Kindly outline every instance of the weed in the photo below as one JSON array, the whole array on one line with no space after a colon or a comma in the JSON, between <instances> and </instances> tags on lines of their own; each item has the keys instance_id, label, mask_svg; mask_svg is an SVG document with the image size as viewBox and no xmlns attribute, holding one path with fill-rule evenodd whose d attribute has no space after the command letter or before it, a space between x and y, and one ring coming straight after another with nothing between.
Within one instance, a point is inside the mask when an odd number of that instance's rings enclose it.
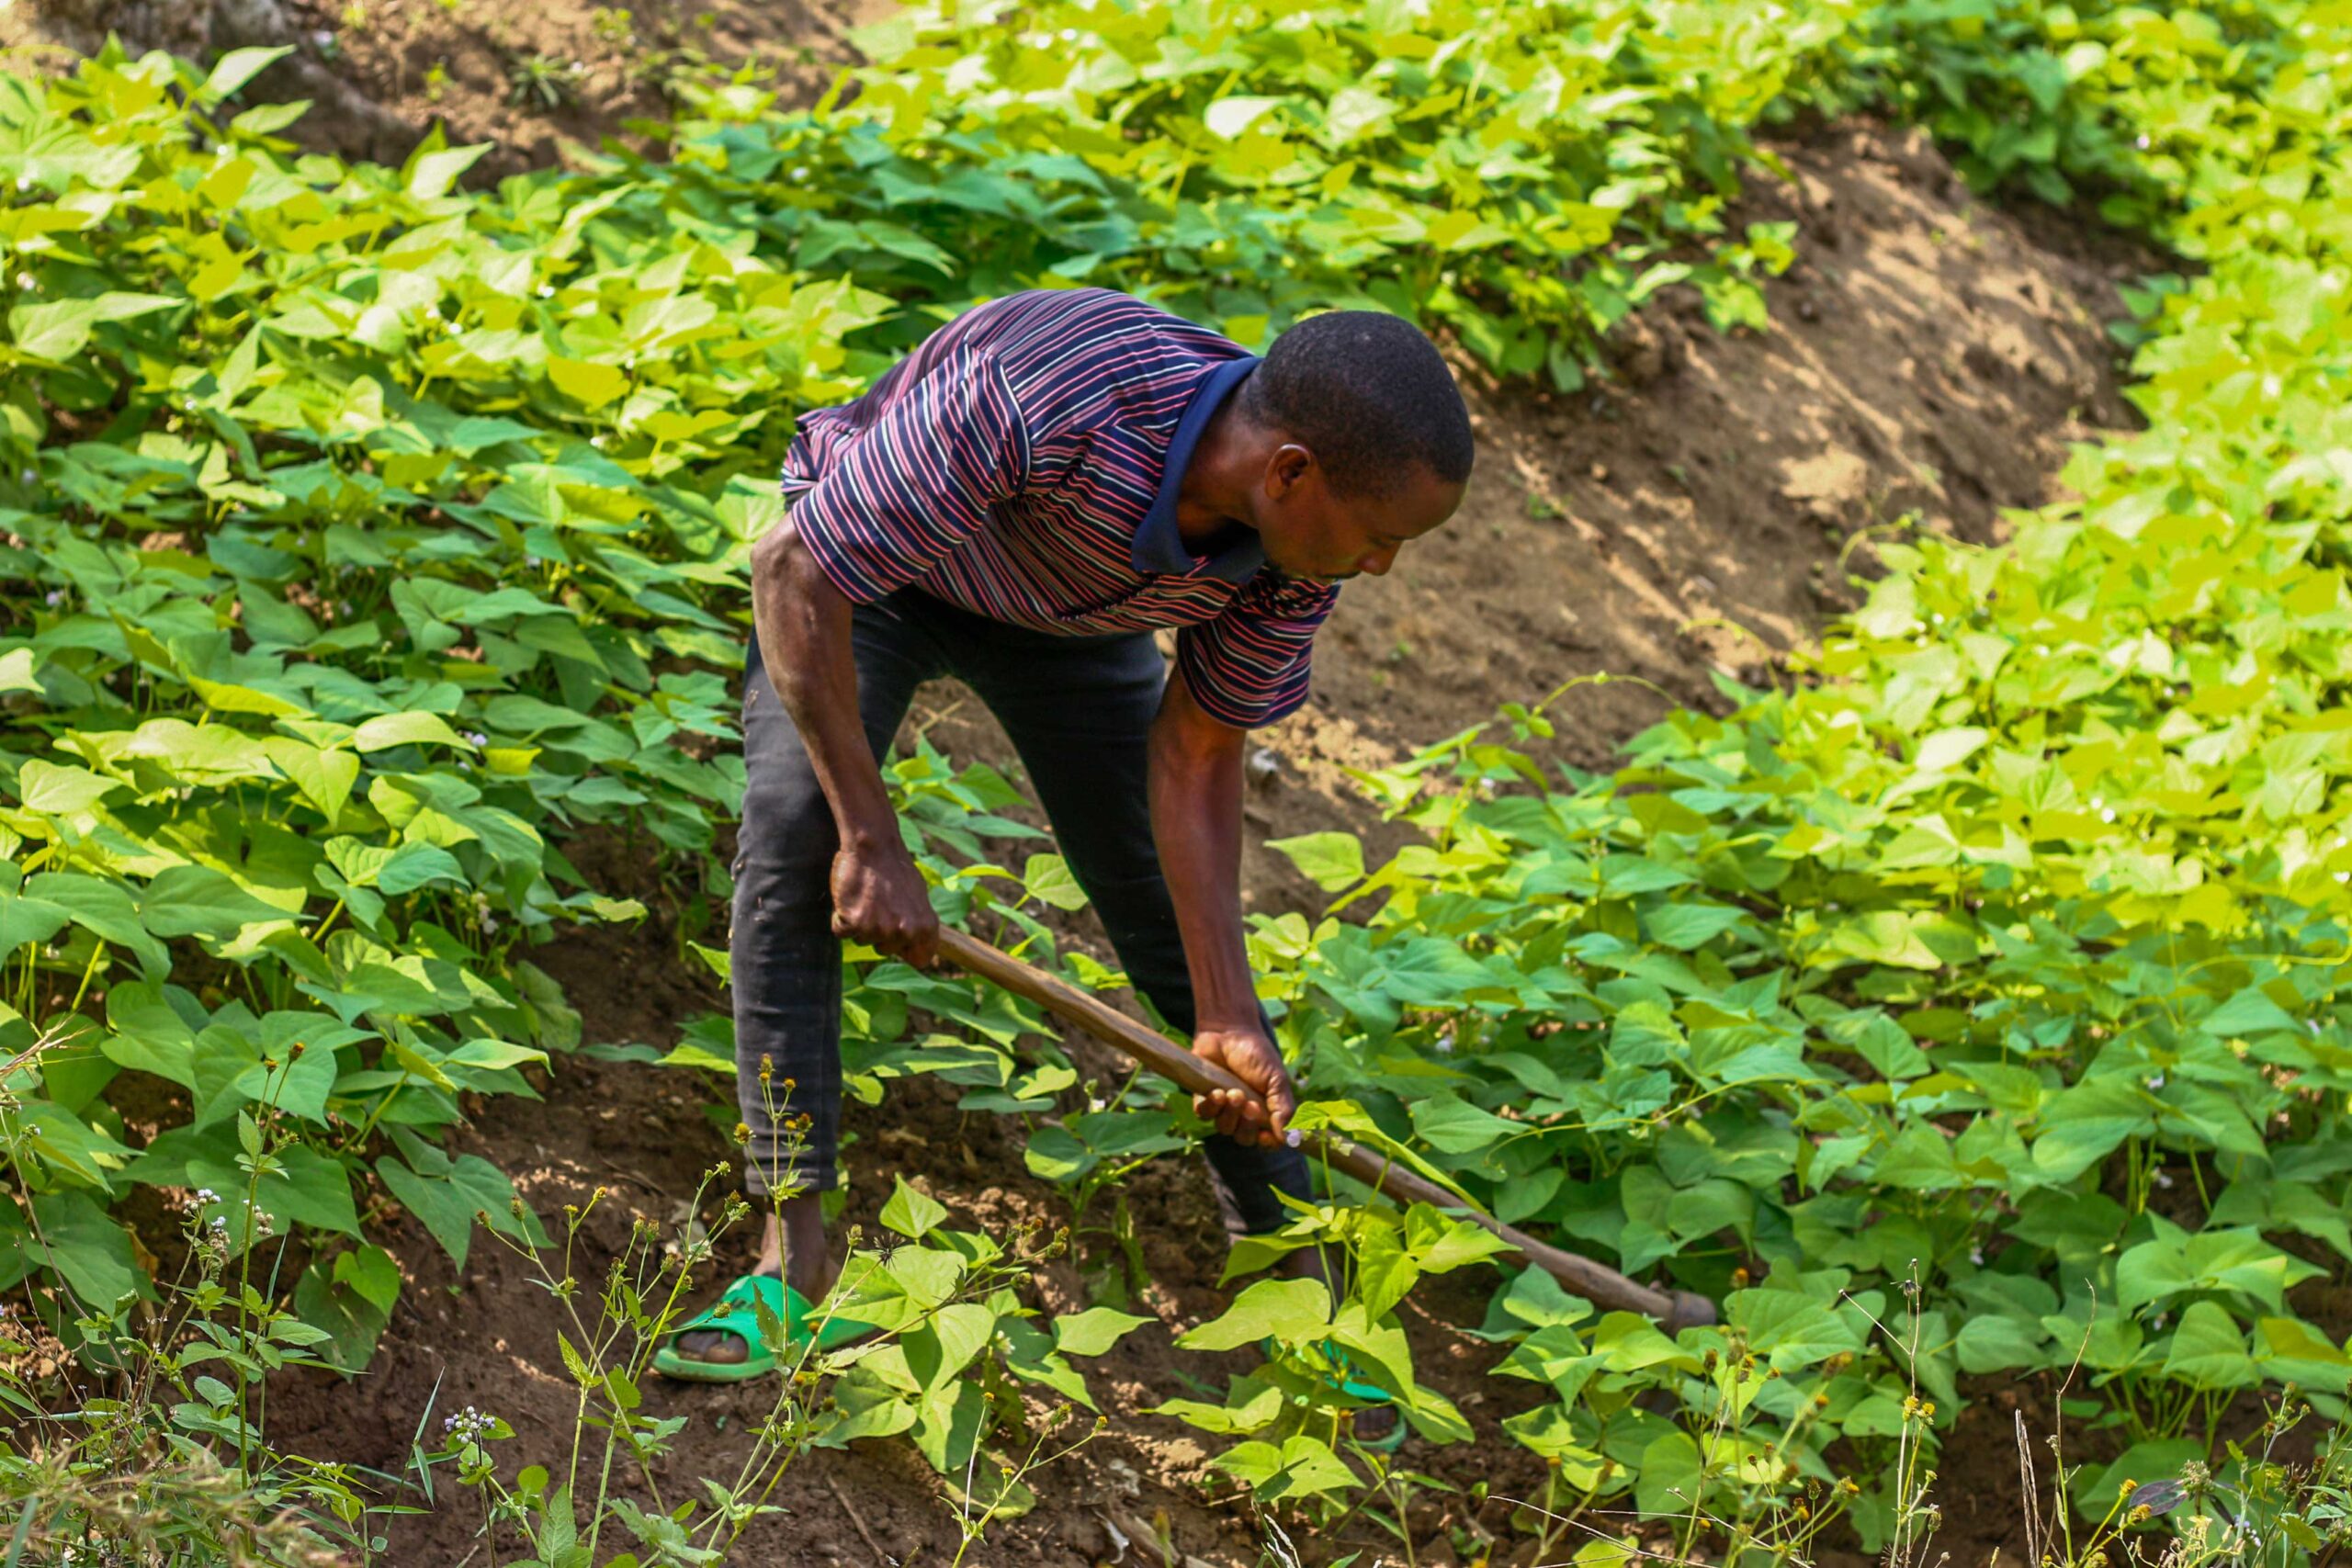
<instances>
[{"instance_id":1,"label":"weed","mask_svg":"<svg viewBox=\"0 0 2352 1568\"><path fill-rule=\"evenodd\" d=\"M509 103L552 111L579 102L578 80L586 67L579 61L563 61L537 52L512 60L508 68Z\"/></svg>"}]
</instances>

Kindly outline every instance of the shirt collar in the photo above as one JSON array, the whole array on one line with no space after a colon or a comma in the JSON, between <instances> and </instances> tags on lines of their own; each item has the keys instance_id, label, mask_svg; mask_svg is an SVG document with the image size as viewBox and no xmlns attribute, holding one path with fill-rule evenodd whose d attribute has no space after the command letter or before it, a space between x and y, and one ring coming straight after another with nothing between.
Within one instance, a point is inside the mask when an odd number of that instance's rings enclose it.
<instances>
[{"instance_id":1,"label":"shirt collar","mask_svg":"<svg viewBox=\"0 0 2352 1568\"><path fill-rule=\"evenodd\" d=\"M1175 511L1183 473L1208 423L1238 384L1262 362L1258 356L1245 355L1216 365L1203 378L1174 429L1159 488L1134 538L1131 554L1133 566L1140 572L1190 576L1204 575L1238 583L1250 580L1264 563L1263 547L1254 533L1213 558L1194 558L1182 541Z\"/></svg>"}]
</instances>

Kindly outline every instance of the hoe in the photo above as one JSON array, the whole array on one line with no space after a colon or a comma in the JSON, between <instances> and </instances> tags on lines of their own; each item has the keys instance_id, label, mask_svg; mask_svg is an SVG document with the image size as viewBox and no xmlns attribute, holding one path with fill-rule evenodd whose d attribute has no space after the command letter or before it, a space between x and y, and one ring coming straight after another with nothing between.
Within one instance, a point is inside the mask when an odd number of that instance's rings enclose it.
<instances>
[{"instance_id":1,"label":"hoe","mask_svg":"<svg viewBox=\"0 0 2352 1568\"><path fill-rule=\"evenodd\" d=\"M1649 1288L1590 1258L1553 1247L1487 1214L1454 1194L1372 1150L1334 1134L1305 1134L1301 1145L1307 1154L1396 1201L1420 1202L1464 1216L1502 1239L1571 1292L1605 1310L1629 1310L1657 1320L1668 1333L1717 1321L1713 1303L1694 1292ZM1243 1088L1229 1073L1056 977L953 928L940 929L940 952L961 968L1031 1002L1194 1094Z\"/></svg>"}]
</instances>

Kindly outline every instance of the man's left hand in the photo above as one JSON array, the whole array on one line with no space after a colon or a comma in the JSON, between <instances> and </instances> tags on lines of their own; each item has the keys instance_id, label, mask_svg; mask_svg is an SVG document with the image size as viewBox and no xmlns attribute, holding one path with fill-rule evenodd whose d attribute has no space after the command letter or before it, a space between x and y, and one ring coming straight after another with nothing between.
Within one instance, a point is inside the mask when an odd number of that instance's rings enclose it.
<instances>
[{"instance_id":1,"label":"man's left hand","mask_svg":"<svg viewBox=\"0 0 2352 1568\"><path fill-rule=\"evenodd\" d=\"M1208 1028L1195 1033L1193 1050L1204 1061L1222 1067L1247 1087L1248 1092L1221 1090L1193 1098L1196 1114L1215 1123L1221 1133L1243 1144L1273 1148L1287 1142L1288 1123L1297 1106L1296 1095L1278 1050L1265 1034L1255 1029Z\"/></svg>"}]
</instances>

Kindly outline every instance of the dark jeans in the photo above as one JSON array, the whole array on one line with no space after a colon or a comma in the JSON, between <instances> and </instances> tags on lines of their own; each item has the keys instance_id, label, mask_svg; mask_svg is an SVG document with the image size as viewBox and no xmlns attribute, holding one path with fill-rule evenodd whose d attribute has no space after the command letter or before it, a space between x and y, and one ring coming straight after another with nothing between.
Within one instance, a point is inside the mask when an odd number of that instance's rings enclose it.
<instances>
[{"instance_id":1,"label":"dark jeans","mask_svg":"<svg viewBox=\"0 0 2352 1568\"><path fill-rule=\"evenodd\" d=\"M1093 904L1131 980L1173 1027L1190 1033L1196 1017L1183 947L1150 830L1147 793L1147 736L1165 684L1165 664L1149 634L1057 637L988 619L908 589L854 612L853 640L862 719L876 757L885 756L919 684L944 675L962 679L993 711L1017 749L1071 870ZM747 665L742 724L748 780L736 862L731 964L740 1111L750 1131L746 1187L756 1197L789 1180L806 1192L835 1186L840 1109L841 946L831 931L830 874L838 831L795 727L775 696L754 643ZM1214 1134L1204 1145L1227 1230L1237 1235L1277 1229L1286 1219L1273 1189L1308 1197L1307 1164L1297 1150L1256 1148ZM768 1107L772 1097L785 1113L811 1119L801 1149L786 1150ZM775 1088L763 1092L759 1075L763 1055L772 1059ZM788 1105L782 1104L784 1078L796 1082Z\"/></svg>"}]
</instances>

